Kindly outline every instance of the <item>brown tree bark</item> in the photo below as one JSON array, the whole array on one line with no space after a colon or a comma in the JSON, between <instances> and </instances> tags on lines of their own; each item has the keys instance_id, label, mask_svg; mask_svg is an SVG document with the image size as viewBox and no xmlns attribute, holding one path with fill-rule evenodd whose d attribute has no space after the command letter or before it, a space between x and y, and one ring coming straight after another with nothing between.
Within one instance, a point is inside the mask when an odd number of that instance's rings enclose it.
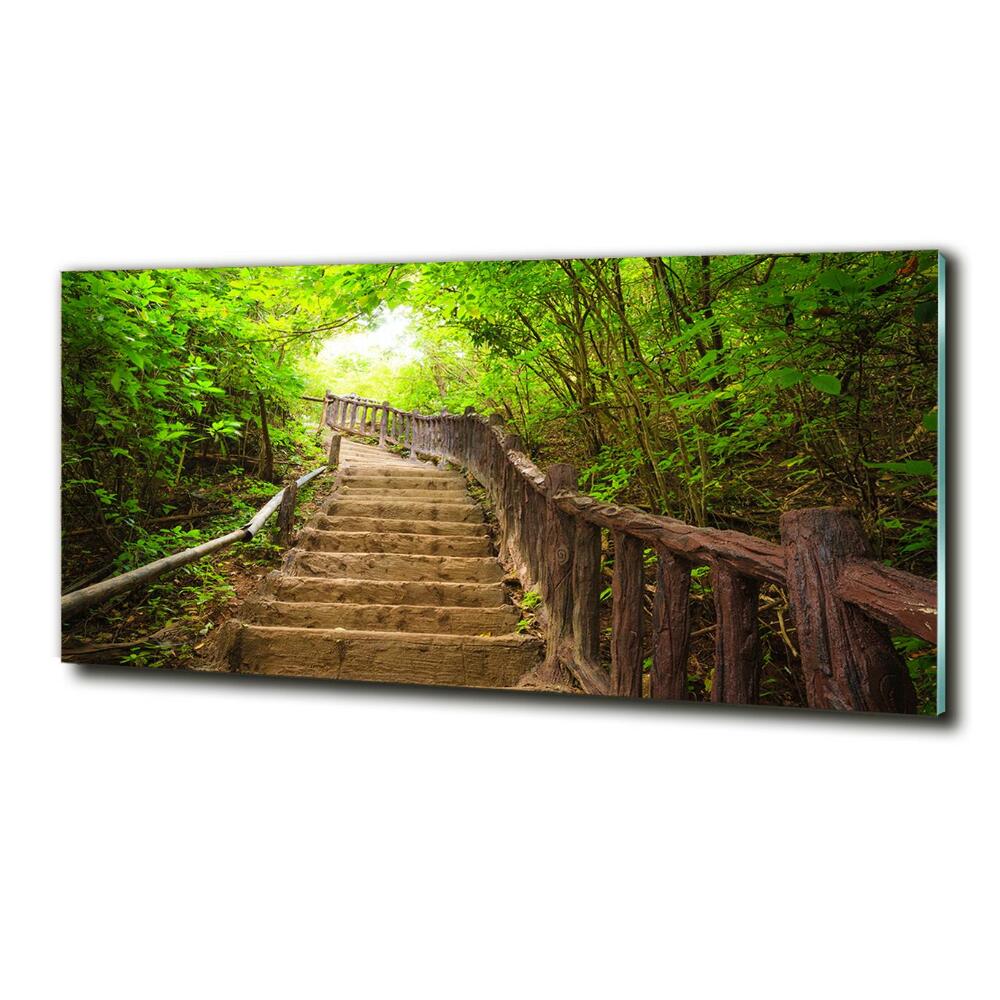
<instances>
[{"instance_id":1,"label":"brown tree bark","mask_svg":"<svg viewBox=\"0 0 1000 1000\"><path fill-rule=\"evenodd\" d=\"M274 478L273 453L272 446L268 429L266 407L263 393L258 390L258 398L262 444L260 471L260 477L267 481L272 482Z\"/></svg>"},{"instance_id":2,"label":"brown tree bark","mask_svg":"<svg viewBox=\"0 0 1000 1000\"><path fill-rule=\"evenodd\" d=\"M905 664L895 650L887 628L864 611L839 597L837 584L844 569L858 560L871 559L871 548L856 514L848 509L835 507L786 512L780 519L781 535L785 553L789 600L795 621L809 707L878 712L915 713L917 696Z\"/></svg>"},{"instance_id":3,"label":"brown tree bark","mask_svg":"<svg viewBox=\"0 0 1000 1000\"><path fill-rule=\"evenodd\" d=\"M651 698L664 700L681 700L687 697L687 666L690 628L690 565L661 547L657 547L658 562L652 624L654 641L651 680Z\"/></svg>"},{"instance_id":4,"label":"brown tree bark","mask_svg":"<svg viewBox=\"0 0 1000 1000\"><path fill-rule=\"evenodd\" d=\"M642 694L642 673L643 543L638 539L620 532L614 532L614 572L613 581L611 694L623 697L640 698Z\"/></svg>"}]
</instances>

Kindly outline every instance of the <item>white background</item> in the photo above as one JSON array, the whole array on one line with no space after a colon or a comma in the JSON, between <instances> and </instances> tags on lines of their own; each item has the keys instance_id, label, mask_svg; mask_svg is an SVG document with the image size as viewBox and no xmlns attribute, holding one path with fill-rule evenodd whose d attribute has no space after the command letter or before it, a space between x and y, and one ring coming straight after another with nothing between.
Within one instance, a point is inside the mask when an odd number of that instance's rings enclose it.
<instances>
[{"instance_id":1,"label":"white background","mask_svg":"<svg viewBox=\"0 0 1000 1000\"><path fill-rule=\"evenodd\" d=\"M3 59L2 315L5 345L2 764L0 984L11 998L536 997L995 997L997 683L994 489L997 358L996 32L972 3L594 4L167 4L23 4L6 11ZM902 722L680 707L656 711L624 705L207 678L86 673L57 663L58 270L83 266L296 262L491 256L939 246L953 258L953 662L957 679L950 722Z\"/></svg>"}]
</instances>

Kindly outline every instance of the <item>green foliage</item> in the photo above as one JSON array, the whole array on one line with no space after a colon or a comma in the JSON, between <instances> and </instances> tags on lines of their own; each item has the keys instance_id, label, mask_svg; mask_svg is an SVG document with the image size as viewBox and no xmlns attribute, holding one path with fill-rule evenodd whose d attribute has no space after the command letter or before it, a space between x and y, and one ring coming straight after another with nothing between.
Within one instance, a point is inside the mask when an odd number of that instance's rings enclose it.
<instances>
[{"instance_id":1,"label":"green foliage","mask_svg":"<svg viewBox=\"0 0 1000 1000\"><path fill-rule=\"evenodd\" d=\"M529 590L524 592L520 603L523 610L529 611L539 606L541 602L541 596L537 591Z\"/></svg>"},{"instance_id":2,"label":"green foliage","mask_svg":"<svg viewBox=\"0 0 1000 1000\"><path fill-rule=\"evenodd\" d=\"M773 537L785 498L794 490L796 506L846 504L858 510L869 530L889 513L901 526L878 536L884 554L898 554L899 537L925 517L936 457L936 254L929 252L865 253L438 263L413 268L404 298L411 311L418 358L390 369L374 365L367 370L364 392L410 409L460 411L470 404L481 412L498 412L519 432L535 459L574 461L586 491L609 501L627 501L695 523L745 527ZM911 554L900 562L919 573L933 566Z\"/></svg>"},{"instance_id":3,"label":"green foliage","mask_svg":"<svg viewBox=\"0 0 1000 1000\"><path fill-rule=\"evenodd\" d=\"M936 714L937 668L936 649L925 641L915 636L895 636L893 640L894 645L904 658L916 691L920 714L932 715Z\"/></svg>"},{"instance_id":4,"label":"green foliage","mask_svg":"<svg viewBox=\"0 0 1000 1000\"><path fill-rule=\"evenodd\" d=\"M351 323L362 323L381 300L379 289L391 298L391 267L365 269L307 267L84 272L63 274L63 502L79 522L104 525L154 510L166 487L182 480L186 463L206 455L259 457L262 451L261 407L266 414L273 448L281 449L294 444L292 424L304 383L300 368L332 332Z\"/></svg>"}]
</instances>

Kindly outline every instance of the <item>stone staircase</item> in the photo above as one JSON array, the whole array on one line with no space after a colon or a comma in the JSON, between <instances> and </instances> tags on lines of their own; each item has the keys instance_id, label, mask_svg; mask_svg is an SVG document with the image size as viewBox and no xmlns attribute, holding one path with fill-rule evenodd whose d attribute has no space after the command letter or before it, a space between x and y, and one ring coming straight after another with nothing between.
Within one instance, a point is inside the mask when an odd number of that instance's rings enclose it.
<instances>
[{"instance_id":1,"label":"stone staircase","mask_svg":"<svg viewBox=\"0 0 1000 1000\"><path fill-rule=\"evenodd\" d=\"M505 573L493 554L481 509L470 499L462 475L346 440L342 442L338 488L302 532L280 571L269 574L256 598L244 605L241 619L228 621L218 632L209 668L249 673L469 687L510 687L537 664L542 650L540 640L514 633L520 611L508 602L501 582Z\"/></svg>"}]
</instances>

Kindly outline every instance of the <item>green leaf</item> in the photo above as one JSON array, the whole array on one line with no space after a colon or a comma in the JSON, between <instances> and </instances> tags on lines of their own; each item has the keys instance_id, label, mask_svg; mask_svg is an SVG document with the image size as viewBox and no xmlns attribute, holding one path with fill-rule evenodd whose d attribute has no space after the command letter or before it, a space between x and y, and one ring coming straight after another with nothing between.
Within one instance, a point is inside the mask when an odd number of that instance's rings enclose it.
<instances>
[{"instance_id":1,"label":"green leaf","mask_svg":"<svg viewBox=\"0 0 1000 1000\"><path fill-rule=\"evenodd\" d=\"M914 309L914 318L917 323L929 323L936 319L938 309L936 299L931 299L917 303Z\"/></svg>"},{"instance_id":2,"label":"green leaf","mask_svg":"<svg viewBox=\"0 0 1000 1000\"><path fill-rule=\"evenodd\" d=\"M793 368L786 367L777 370L774 374L774 383L781 388L789 388L801 382L805 378L805 374Z\"/></svg>"},{"instance_id":3,"label":"green leaf","mask_svg":"<svg viewBox=\"0 0 1000 1000\"><path fill-rule=\"evenodd\" d=\"M899 268L897 264L893 262L877 271L871 279L865 283L865 289L871 291L884 285L890 284L894 282L897 276Z\"/></svg>"},{"instance_id":4,"label":"green leaf","mask_svg":"<svg viewBox=\"0 0 1000 1000\"><path fill-rule=\"evenodd\" d=\"M913 460L904 462L871 463L865 462L866 467L907 475L918 476L934 476L936 467L931 462L922 460Z\"/></svg>"},{"instance_id":5,"label":"green leaf","mask_svg":"<svg viewBox=\"0 0 1000 1000\"><path fill-rule=\"evenodd\" d=\"M844 293L854 293L860 291L860 287L857 281L850 275L840 269L831 269L821 273L814 284L818 287Z\"/></svg>"},{"instance_id":6,"label":"green leaf","mask_svg":"<svg viewBox=\"0 0 1000 1000\"><path fill-rule=\"evenodd\" d=\"M840 395L841 391L841 382L838 377L827 374L813 374L810 379L812 386L818 390L831 395Z\"/></svg>"},{"instance_id":7,"label":"green leaf","mask_svg":"<svg viewBox=\"0 0 1000 1000\"><path fill-rule=\"evenodd\" d=\"M932 433L936 433L938 429L938 414L936 410L932 410L925 414L922 419L922 424L925 429Z\"/></svg>"},{"instance_id":8,"label":"green leaf","mask_svg":"<svg viewBox=\"0 0 1000 1000\"><path fill-rule=\"evenodd\" d=\"M120 368L112 371L110 378L110 382L114 391L118 391L121 385L122 375Z\"/></svg>"}]
</instances>

